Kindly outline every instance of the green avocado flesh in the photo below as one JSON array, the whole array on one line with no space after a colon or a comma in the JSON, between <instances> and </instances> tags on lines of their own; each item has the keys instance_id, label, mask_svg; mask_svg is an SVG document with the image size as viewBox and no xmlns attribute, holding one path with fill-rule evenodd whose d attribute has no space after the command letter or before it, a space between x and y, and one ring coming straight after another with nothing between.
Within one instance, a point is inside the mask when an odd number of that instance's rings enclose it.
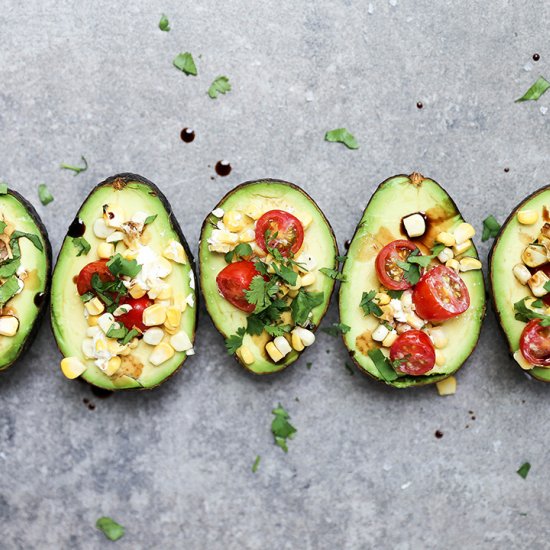
<instances>
[{"instance_id":1,"label":"green avocado flesh","mask_svg":"<svg viewBox=\"0 0 550 550\"><path fill-rule=\"evenodd\" d=\"M509 347L512 354L518 350L521 335L526 324L521 321L515 319L514 303L526 297L532 297L529 287L521 284L514 275L512 270L515 265L522 262L521 256L525 248L537 238L544 223L550 221L549 211L550 205L550 186L546 186L526 199L515 209L502 227L501 231L493 246L490 263L490 269L492 293L499 321L508 341ZM520 210L535 210L539 215L538 221L532 225L523 225L518 222L516 213ZM540 380L550 382L550 369L538 367L526 372Z\"/></svg>"},{"instance_id":2,"label":"green avocado flesh","mask_svg":"<svg viewBox=\"0 0 550 550\"><path fill-rule=\"evenodd\" d=\"M138 176L129 174L114 177L99 185L91 192L76 215L85 225L84 238L91 244L91 250L85 255L77 256L78 251L70 235L66 236L59 254L52 281L51 318L53 332L60 350L65 357L77 357L88 367L81 377L91 384L110 390L134 388L151 388L161 383L181 366L187 357L186 352L175 352L174 356L156 367L148 359L154 347L141 340L130 355L122 357L122 368L112 376L108 376L94 363L94 359L87 359L81 349L88 325L84 313L84 305L77 291L75 281L82 268L89 263L98 260L98 245L104 241L95 236L93 229L94 222L103 215L103 204L123 210L125 220L129 220L135 212L141 212L157 217L143 229L142 241L160 256L172 240L179 241L184 247L185 264L170 262L173 271L162 280L172 286L172 294L192 295L193 306L188 305L182 314L180 327L193 342L196 323L196 302L192 261L184 238L163 195L153 184ZM115 253L123 252L126 248L122 241L116 245Z\"/></svg>"},{"instance_id":3,"label":"green avocado flesh","mask_svg":"<svg viewBox=\"0 0 550 550\"><path fill-rule=\"evenodd\" d=\"M298 187L283 181L263 180L240 185L223 198L214 210L220 208L225 211L237 210L245 213L253 209L264 213L270 210L278 209L294 213L300 220L302 215L311 216L311 224L305 229L303 246L295 260L300 262L300 254L309 255L316 260L317 267L336 268L337 245L331 227L321 211L312 199ZM222 253L209 251L208 240L220 219L211 213L206 219L203 225L199 250L199 258L201 286L207 309L216 327L225 338L236 333L239 328L247 326L247 314L232 305L222 297L217 288L216 279L218 274L227 264ZM244 335L243 345L249 348L255 359L251 365L246 365L236 356L244 367L257 374L273 373L283 369L298 359L300 353L293 350L280 361L275 364L265 351L265 345L272 339L264 332L258 336ZM333 279L317 271L315 283L307 287L307 291L324 293L323 302L312 310L310 330L315 330L326 312L335 283Z\"/></svg>"},{"instance_id":4,"label":"green avocado flesh","mask_svg":"<svg viewBox=\"0 0 550 550\"><path fill-rule=\"evenodd\" d=\"M19 196L9 191L7 195L0 195L0 209L2 221L11 226L14 230L31 234L39 238L42 250L37 249L31 241L23 237L18 239L21 266L27 274L21 276L24 284L23 290L8 300L2 309L2 315L13 315L19 320L19 328L14 336L0 336L0 370L7 368L17 359L32 335L34 327L42 307L46 301L50 266L50 246L42 226L32 206ZM0 265L4 266L10 261L5 256L6 249L4 245L0 250L0 255L3 259Z\"/></svg>"},{"instance_id":5,"label":"green avocado flesh","mask_svg":"<svg viewBox=\"0 0 550 550\"><path fill-rule=\"evenodd\" d=\"M369 336L379 323L373 315L365 316L360 304L363 293L380 287L375 268L375 259L381 248L395 240L408 238L402 227L401 221L403 217L416 212L423 212L427 220L427 231L422 237L413 240L423 254L430 254L436 236L442 231L451 232L464 221L451 198L435 181L414 174L409 177L400 175L389 179L380 185L365 209L349 248L343 271L345 279L341 284L339 302L341 322L351 327L350 331L343 335L344 341L354 360L361 369L376 379L385 381L367 353L369 348L375 344ZM400 388L437 382L449 376L459 368L472 352L477 342L485 309L485 290L481 269L460 274L468 289L471 301L469 309L464 313L441 324L450 343L442 350L447 360L443 367L436 366L428 374L419 376L401 375L395 380L385 382ZM477 258L477 252L473 246L465 255Z\"/></svg>"}]
</instances>

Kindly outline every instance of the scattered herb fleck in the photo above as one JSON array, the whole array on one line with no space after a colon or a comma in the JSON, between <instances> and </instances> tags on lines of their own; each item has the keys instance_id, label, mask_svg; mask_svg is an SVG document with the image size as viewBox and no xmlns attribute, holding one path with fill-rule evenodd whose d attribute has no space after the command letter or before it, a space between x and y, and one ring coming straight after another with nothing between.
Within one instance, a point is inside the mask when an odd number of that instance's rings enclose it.
<instances>
[{"instance_id":1,"label":"scattered herb fleck","mask_svg":"<svg viewBox=\"0 0 550 550\"><path fill-rule=\"evenodd\" d=\"M284 452L288 452L287 439L291 439L296 432L296 428L290 424L289 419L290 417L288 412L284 409L280 403L279 403L278 407L273 410L272 413L275 417L272 422L271 428L274 438L275 443L282 448Z\"/></svg>"},{"instance_id":2,"label":"scattered herb fleck","mask_svg":"<svg viewBox=\"0 0 550 550\"><path fill-rule=\"evenodd\" d=\"M515 101L516 103L531 100L535 101L539 99L550 87L550 83L544 78L541 75L537 80L527 91L524 95Z\"/></svg>"},{"instance_id":3,"label":"scattered herb fleck","mask_svg":"<svg viewBox=\"0 0 550 550\"><path fill-rule=\"evenodd\" d=\"M345 128L340 128L325 132L325 140L329 142L338 142L343 144L350 149L358 149L359 147L355 137Z\"/></svg>"},{"instance_id":4,"label":"scattered herb fleck","mask_svg":"<svg viewBox=\"0 0 550 550\"><path fill-rule=\"evenodd\" d=\"M258 469L261 459L260 455L257 455L254 462L252 466L252 472L255 473Z\"/></svg>"},{"instance_id":5,"label":"scattered herb fleck","mask_svg":"<svg viewBox=\"0 0 550 550\"><path fill-rule=\"evenodd\" d=\"M374 300L376 294L376 290L372 290L368 292L363 292L361 301L359 306L363 309L365 316L372 314L379 317L379 316L383 315L383 311L379 306Z\"/></svg>"},{"instance_id":6,"label":"scattered herb fleck","mask_svg":"<svg viewBox=\"0 0 550 550\"><path fill-rule=\"evenodd\" d=\"M79 166L71 165L64 163L61 164L60 167L62 169L73 171L75 176L82 172L86 171L88 167L88 164L84 156L81 156L81 161L82 159L83 166Z\"/></svg>"},{"instance_id":7,"label":"scattered herb fleck","mask_svg":"<svg viewBox=\"0 0 550 550\"><path fill-rule=\"evenodd\" d=\"M72 240L73 244L77 250L77 256L86 255L87 255L90 250L91 250L91 246L87 240L83 237L79 237L77 238L73 238Z\"/></svg>"},{"instance_id":8,"label":"scattered herb fleck","mask_svg":"<svg viewBox=\"0 0 550 550\"><path fill-rule=\"evenodd\" d=\"M525 480L531 468L531 464L528 462L524 462L517 471L517 474L521 476Z\"/></svg>"},{"instance_id":9,"label":"scattered herb fleck","mask_svg":"<svg viewBox=\"0 0 550 550\"><path fill-rule=\"evenodd\" d=\"M185 52L177 54L173 61L173 65L187 75L197 76L197 70L192 54L189 52Z\"/></svg>"},{"instance_id":10,"label":"scattered herb fleck","mask_svg":"<svg viewBox=\"0 0 550 550\"><path fill-rule=\"evenodd\" d=\"M342 273L335 269L324 267L323 267L319 269L320 272L332 279L335 280L345 281L345 277Z\"/></svg>"},{"instance_id":11,"label":"scattered herb fleck","mask_svg":"<svg viewBox=\"0 0 550 550\"><path fill-rule=\"evenodd\" d=\"M112 519L108 517L100 517L96 522L96 528L103 532L106 537L111 541L115 541L119 539L124 536L125 532L125 528Z\"/></svg>"},{"instance_id":12,"label":"scattered herb fleck","mask_svg":"<svg viewBox=\"0 0 550 550\"><path fill-rule=\"evenodd\" d=\"M483 221L483 226L482 241L484 242L488 240L497 236L500 229L501 225L492 214L485 219Z\"/></svg>"},{"instance_id":13,"label":"scattered herb fleck","mask_svg":"<svg viewBox=\"0 0 550 550\"><path fill-rule=\"evenodd\" d=\"M218 76L212 83L208 89L208 93L209 97L213 99L217 99L218 94L225 94L231 90L231 85L227 76Z\"/></svg>"},{"instance_id":14,"label":"scattered herb fleck","mask_svg":"<svg viewBox=\"0 0 550 550\"><path fill-rule=\"evenodd\" d=\"M342 323L333 323L330 327L326 327L322 328L322 331L334 337L336 337L340 334L344 334L348 332L352 328Z\"/></svg>"},{"instance_id":15,"label":"scattered herb fleck","mask_svg":"<svg viewBox=\"0 0 550 550\"><path fill-rule=\"evenodd\" d=\"M163 13L159 22L159 28L161 31L168 32L171 30L169 21L166 15L164 14Z\"/></svg>"},{"instance_id":16,"label":"scattered herb fleck","mask_svg":"<svg viewBox=\"0 0 550 550\"><path fill-rule=\"evenodd\" d=\"M39 198L42 204L46 205L53 201L54 199L53 195L50 192L47 187L45 183L41 183L38 187L38 192Z\"/></svg>"},{"instance_id":17,"label":"scattered herb fleck","mask_svg":"<svg viewBox=\"0 0 550 550\"><path fill-rule=\"evenodd\" d=\"M225 345L229 354L231 355L235 354L238 349L242 346L243 338L246 332L245 327L240 327L237 331L237 333L228 337L225 342Z\"/></svg>"}]
</instances>

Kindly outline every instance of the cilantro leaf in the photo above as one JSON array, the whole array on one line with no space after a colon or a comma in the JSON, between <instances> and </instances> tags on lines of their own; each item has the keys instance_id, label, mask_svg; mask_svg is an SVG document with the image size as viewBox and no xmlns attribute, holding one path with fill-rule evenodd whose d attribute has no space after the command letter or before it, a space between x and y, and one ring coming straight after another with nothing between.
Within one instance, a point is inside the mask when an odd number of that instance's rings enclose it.
<instances>
[{"instance_id":1,"label":"cilantro leaf","mask_svg":"<svg viewBox=\"0 0 550 550\"><path fill-rule=\"evenodd\" d=\"M393 299L399 299L402 297L404 290L387 290L386 293Z\"/></svg>"},{"instance_id":2,"label":"cilantro leaf","mask_svg":"<svg viewBox=\"0 0 550 550\"><path fill-rule=\"evenodd\" d=\"M86 160L84 156L80 156L83 163L83 166L77 166L64 163L61 164L60 167L62 169L73 171L75 176L87 170L88 166L87 160Z\"/></svg>"},{"instance_id":3,"label":"cilantro leaf","mask_svg":"<svg viewBox=\"0 0 550 550\"><path fill-rule=\"evenodd\" d=\"M107 338L119 339L124 338L129 331L123 324L119 323L112 323L106 333Z\"/></svg>"},{"instance_id":4,"label":"cilantro leaf","mask_svg":"<svg viewBox=\"0 0 550 550\"><path fill-rule=\"evenodd\" d=\"M239 259L240 258L245 258L251 256L253 251L251 245L247 243L240 243L231 251L225 254L225 261L230 264L235 258ZM256 262L259 263L264 263L262 262Z\"/></svg>"},{"instance_id":5,"label":"cilantro leaf","mask_svg":"<svg viewBox=\"0 0 550 550\"><path fill-rule=\"evenodd\" d=\"M404 272L403 276L412 286L419 282L421 276L420 271L420 265L426 262L428 265L431 260L431 256L422 256L419 250L415 249L410 253L405 261L396 261L396 263ZM426 258L428 260L420 259L422 258Z\"/></svg>"},{"instance_id":6,"label":"cilantro leaf","mask_svg":"<svg viewBox=\"0 0 550 550\"><path fill-rule=\"evenodd\" d=\"M519 474L525 480L531 468L531 464L528 462L524 462L517 471L518 476Z\"/></svg>"},{"instance_id":7,"label":"cilantro leaf","mask_svg":"<svg viewBox=\"0 0 550 550\"><path fill-rule=\"evenodd\" d=\"M325 132L325 141L332 142L338 142L343 144L350 149L358 149L359 147L355 137L345 128L340 128Z\"/></svg>"},{"instance_id":8,"label":"cilantro leaf","mask_svg":"<svg viewBox=\"0 0 550 550\"><path fill-rule=\"evenodd\" d=\"M126 345L136 337L137 337L142 333L133 327L132 329L128 331L125 337L120 340L121 345Z\"/></svg>"},{"instance_id":9,"label":"cilantro leaf","mask_svg":"<svg viewBox=\"0 0 550 550\"><path fill-rule=\"evenodd\" d=\"M17 240L20 238L25 238L29 240L39 251L43 251L43 247L42 243L40 239L37 235L20 231L14 231L11 236L10 240L10 244L13 249L13 241Z\"/></svg>"},{"instance_id":10,"label":"cilantro leaf","mask_svg":"<svg viewBox=\"0 0 550 550\"><path fill-rule=\"evenodd\" d=\"M142 266L134 259L128 260L124 258L118 253L117 253L107 262L107 266L109 270L113 275L118 276L127 276L131 278L135 277L141 270Z\"/></svg>"},{"instance_id":11,"label":"cilantro leaf","mask_svg":"<svg viewBox=\"0 0 550 550\"><path fill-rule=\"evenodd\" d=\"M312 310L323 303L324 297L324 292L308 292L300 289L290 306L292 318L297 325L302 325L306 323Z\"/></svg>"},{"instance_id":12,"label":"cilantro leaf","mask_svg":"<svg viewBox=\"0 0 550 550\"><path fill-rule=\"evenodd\" d=\"M257 455L254 462L252 466L252 472L255 473L258 469L261 459L260 455Z\"/></svg>"},{"instance_id":13,"label":"cilantro leaf","mask_svg":"<svg viewBox=\"0 0 550 550\"><path fill-rule=\"evenodd\" d=\"M125 528L112 519L108 517L100 517L96 522L96 528L103 532L104 534L109 540L114 541L118 540L125 535Z\"/></svg>"},{"instance_id":14,"label":"cilantro leaf","mask_svg":"<svg viewBox=\"0 0 550 550\"><path fill-rule=\"evenodd\" d=\"M41 183L38 187L38 192L39 198L42 204L46 205L53 201L54 199L53 195L50 192L47 187L45 183Z\"/></svg>"},{"instance_id":15,"label":"cilantro leaf","mask_svg":"<svg viewBox=\"0 0 550 550\"><path fill-rule=\"evenodd\" d=\"M544 78L541 75L534 84L526 91L524 95L515 101L516 103L531 100L535 101L539 99L550 87L550 83Z\"/></svg>"},{"instance_id":16,"label":"cilantro leaf","mask_svg":"<svg viewBox=\"0 0 550 550\"><path fill-rule=\"evenodd\" d=\"M251 313L247 318L247 322L246 333L253 335L259 335L263 332L265 324L263 320L259 317L261 316Z\"/></svg>"},{"instance_id":17,"label":"cilantro leaf","mask_svg":"<svg viewBox=\"0 0 550 550\"><path fill-rule=\"evenodd\" d=\"M323 267L318 270L325 275L335 280L345 281L345 277L342 273L337 270L330 268Z\"/></svg>"},{"instance_id":18,"label":"cilantro leaf","mask_svg":"<svg viewBox=\"0 0 550 550\"><path fill-rule=\"evenodd\" d=\"M189 52L185 52L177 54L173 61L173 65L187 75L197 76L197 70L192 54Z\"/></svg>"},{"instance_id":19,"label":"cilantro leaf","mask_svg":"<svg viewBox=\"0 0 550 550\"><path fill-rule=\"evenodd\" d=\"M274 262L271 265L278 276L286 283L291 286L295 286L297 282L297 277L298 277L297 273L287 266L283 264L278 264Z\"/></svg>"},{"instance_id":20,"label":"cilantro leaf","mask_svg":"<svg viewBox=\"0 0 550 550\"><path fill-rule=\"evenodd\" d=\"M396 380L398 376L391 364L389 359L384 355L380 349L376 348L368 351L368 355L373 362L380 375L381 378L386 381L391 381Z\"/></svg>"},{"instance_id":21,"label":"cilantro leaf","mask_svg":"<svg viewBox=\"0 0 550 550\"><path fill-rule=\"evenodd\" d=\"M19 286L18 279L15 275L11 275L10 277L6 279L4 283L0 287L0 307L3 307L19 290Z\"/></svg>"},{"instance_id":22,"label":"cilantro leaf","mask_svg":"<svg viewBox=\"0 0 550 550\"><path fill-rule=\"evenodd\" d=\"M382 310L379 306L374 300L376 294L376 290L372 290L368 292L363 292L361 301L360 306L363 310L365 315L372 314L379 317L383 314Z\"/></svg>"},{"instance_id":23,"label":"cilantro leaf","mask_svg":"<svg viewBox=\"0 0 550 550\"><path fill-rule=\"evenodd\" d=\"M279 403L278 407L273 410L272 413L275 417L272 422L271 428L274 438L276 444L283 449L284 452L288 452L287 439L292 439L293 435L297 432L296 428L289 422L290 417L288 412L284 409L280 403Z\"/></svg>"},{"instance_id":24,"label":"cilantro leaf","mask_svg":"<svg viewBox=\"0 0 550 550\"><path fill-rule=\"evenodd\" d=\"M208 89L208 93L209 97L213 99L217 99L219 93L225 94L231 90L231 86L229 80L226 76L218 76L212 83Z\"/></svg>"},{"instance_id":25,"label":"cilantro leaf","mask_svg":"<svg viewBox=\"0 0 550 550\"><path fill-rule=\"evenodd\" d=\"M548 292L550 292L550 281L547 281L544 286L543 288ZM541 305L539 306L534 306L537 307L542 307L542 302L540 299L539 302L541 302Z\"/></svg>"},{"instance_id":26,"label":"cilantro leaf","mask_svg":"<svg viewBox=\"0 0 550 550\"><path fill-rule=\"evenodd\" d=\"M0 195L6 195L8 192L8 185L5 183L0 183Z\"/></svg>"},{"instance_id":27,"label":"cilantro leaf","mask_svg":"<svg viewBox=\"0 0 550 550\"><path fill-rule=\"evenodd\" d=\"M225 344L228 354L232 355L236 353L238 349L242 346L243 338L246 332L244 327L240 327L237 331L237 333L228 337L225 342Z\"/></svg>"},{"instance_id":28,"label":"cilantro leaf","mask_svg":"<svg viewBox=\"0 0 550 550\"><path fill-rule=\"evenodd\" d=\"M439 255L446 247L447 246L441 243L435 243L431 250L431 253L432 257L435 257Z\"/></svg>"},{"instance_id":29,"label":"cilantro leaf","mask_svg":"<svg viewBox=\"0 0 550 550\"><path fill-rule=\"evenodd\" d=\"M264 328L265 330L270 336L275 337L281 336L286 333L287 333L291 330L291 326L288 324L283 324L279 325L265 325Z\"/></svg>"},{"instance_id":30,"label":"cilantro leaf","mask_svg":"<svg viewBox=\"0 0 550 550\"><path fill-rule=\"evenodd\" d=\"M87 240L83 237L79 237L77 238L72 238L72 240L73 244L78 251L76 256L87 255L90 250L91 250L91 246Z\"/></svg>"},{"instance_id":31,"label":"cilantro leaf","mask_svg":"<svg viewBox=\"0 0 550 550\"><path fill-rule=\"evenodd\" d=\"M484 242L491 238L493 238L497 236L501 226L500 224L492 214L483 220L483 226L482 241Z\"/></svg>"},{"instance_id":32,"label":"cilantro leaf","mask_svg":"<svg viewBox=\"0 0 550 550\"><path fill-rule=\"evenodd\" d=\"M94 298L94 293L90 291L88 291L80 296L80 298L84 303L89 301Z\"/></svg>"},{"instance_id":33,"label":"cilantro leaf","mask_svg":"<svg viewBox=\"0 0 550 550\"><path fill-rule=\"evenodd\" d=\"M335 260L341 263L344 263L347 259L347 255L335 255Z\"/></svg>"},{"instance_id":34,"label":"cilantro leaf","mask_svg":"<svg viewBox=\"0 0 550 550\"><path fill-rule=\"evenodd\" d=\"M342 323L333 323L330 327L326 327L322 328L322 331L334 337L336 337L340 334L344 334L350 331L351 327Z\"/></svg>"},{"instance_id":35,"label":"cilantro leaf","mask_svg":"<svg viewBox=\"0 0 550 550\"><path fill-rule=\"evenodd\" d=\"M540 319L542 320L541 324L544 326L550 326L550 316L539 313L532 310L524 303L529 298L524 298L515 303L514 302L515 317L516 319L523 322L528 322L533 319Z\"/></svg>"},{"instance_id":36,"label":"cilantro leaf","mask_svg":"<svg viewBox=\"0 0 550 550\"><path fill-rule=\"evenodd\" d=\"M253 277L249 289L245 291L246 298L249 303L255 305L254 313L258 313L268 308L272 301L272 298L277 294L279 287L273 280L265 281L262 276L257 275Z\"/></svg>"},{"instance_id":37,"label":"cilantro leaf","mask_svg":"<svg viewBox=\"0 0 550 550\"><path fill-rule=\"evenodd\" d=\"M169 32L171 30L169 21L166 15L162 14L161 18L158 25L160 30L165 32Z\"/></svg>"},{"instance_id":38,"label":"cilantro leaf","mask_svg":"<svg viewBox=\"0 0 550 550\"><path fill-rule=\"evenodd\" d=\"M155 221L158 215L156 214L155 214L147 217L144 222L144 226L152 223Z\"/></svg>"}]
</instances>

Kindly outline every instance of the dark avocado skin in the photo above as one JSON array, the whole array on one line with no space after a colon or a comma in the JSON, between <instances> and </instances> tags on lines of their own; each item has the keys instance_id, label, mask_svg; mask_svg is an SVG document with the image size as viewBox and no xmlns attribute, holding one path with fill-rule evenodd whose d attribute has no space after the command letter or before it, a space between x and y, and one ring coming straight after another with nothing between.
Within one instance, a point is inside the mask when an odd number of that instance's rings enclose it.
<instances>
[{"instance_id":1,"label":"dark avocado skin","mask_svg":"<svg viewBox=\"0 0 550 550\"><path fill-rule=\"evenodd\" d=\"M44 252L46 259L46 284L44 292L44 298L38 309L38 311L33 322L33 326L19 352L15 359L0 370L0 373L6 370L18 360L26 351L30 347L36 336L45 313L50 296L52 256L52 250L48 235L47 230L34 206L20 194L12 189L8 189L8 193L18 200L25 208L35 223L39 230L43 239L45 247Z\"/></svg>"},{"instance_id":2,"label":"dark avocado skin","mask_svg":"<svg viewBox=\"0 0 550 550\"><path fill-rule=\"evenodd\" d=\"M362 219L371 202L372 199L385 183L396 178L403 177L411 180L418 179L421 181L425 178L419 173L416 172L409 175L405 174L398 174L387 178L379 184L369 200L361 216ZM419 387L429 385L443 380L455 374L459 368L446 376L436 375L432 377L428 376L418 376L414 384L407 387ZM370 378L389 386L399 389L404 389L396 387L391 381L386 381L380 378L374 376L363 368L355 359L355 353L348 349L351 359L360 372L366 375ZM450 202L459 214L461 215L460 211L450 194L446 193ZM359 223L350 241L351 243L355 238L360 228ZM479 341L480 332L472 348L472 353ZM444 191L446 192L444 188L436 181L431 178L430 179L435 183ZM343 333L341 336L343 342L347 349ZM483 319L486 314L486 307L483 312ZM477 249L473 243L473 246L477 254ZM338 307L342 307L341 302ZM460 366L463 366L465 362Z\"/></svg>"},{"instance_id":3,"label":"dark avocado skin","mask_svg":"<svg viewBox=\"0 0 550 550\"><path fill-rule=\"evenodd\" d=\"M331 235L337 254L339 254L337 242L332 227L322 211L312 197L296 184L283 180L271 178L262 178L262 179L246 181L238 185L223 196L212 210L214 210L222 204L233 194L246 186L260 182L270 182L284 184L306 196L310 202L314 205L330 229ZM279 370L274 372L256 372L240 361L236 354L233 355L234 360L246 370L255 376L268 376L276 374L283 371L294 363L289 363ZM335 284L328 298L320 319L324 318L333 296L336 285ZM208 214L205 219L201 227L200 235L202 236L205 227L210 221L210 214ZM223 335L223 332L213 319L209 316L215 328ZM314 334L317 330L319 325L308 327ZM201 290L203 294L202 280L199 276ZM308 348L299 353L299 359ZM336 270L337 265L333 266Z\"/></svg>"},{"instance_id":4,"label":"dark avocado skin","mask_svg":"<svg viewBox=\"0 0 550 550\"><path fill-rule=\"evenodd\" d=\"M491 248L488 260L489 264L489 273L491 293L491 303L501 332L507 343L508 341L507 336L502 324L500 314L497 309L494 297L493 284L493 255L500 241L500 238L504 230L508 224L514 217L521 206L526 202L534 198L540 194L550 190L550 184L537 190L526 197L519 203L514 208L501 226L498 234ZM550 381L538 377L530 371L522 369L518 366L522 372L526 373L531 377L541 382L549 383ZM509 348L509 354L516 365L516 361L513 358L513 350Z\"/></svg>"},{"instance_id":5,"label":"dark avocado skin","mask_svg":"<svg viewBox=\"0 0 550 550\"><path fill-rule=\"evenodd\" d=\"M197 280L197 271L193 255L177 220L173 213L172 208L168 200L162 192L154 183L140 175L126 172L109 177L94 187L82 203L81 207L98 188L109 186L120 189L124 188L128 183L137 182L147 186L151 189L151 194L155 196L160 200L167 212L170 222L182 245L188 258L191 269ZM118 392L123 391L125 392L135 390L139 391L154 389L171 377L181 369L182 363L168 376L156 385L146 387L134 388L115 388L108 391ZM191 338L192 342L195 336L198 319L199 301L199 293L195 291L195 328ZM102 387L86 381L87 384L103 389ZM60 249L69 237L67 233L64 239ZM79 217L78 216L79 209L75 218ZM50 314L52 314L51 307L50 308Z\"/></svg>"}]
</instances>

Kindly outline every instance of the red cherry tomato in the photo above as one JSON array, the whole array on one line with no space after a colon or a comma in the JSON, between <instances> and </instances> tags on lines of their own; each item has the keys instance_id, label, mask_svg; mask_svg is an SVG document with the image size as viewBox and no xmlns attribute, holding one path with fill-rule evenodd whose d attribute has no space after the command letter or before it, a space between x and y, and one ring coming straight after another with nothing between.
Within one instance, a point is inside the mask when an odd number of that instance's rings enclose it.
<instances>
[{"instance_id":1,"label":"red cherry tomato","mask_svg":"<svg viewBox=\"0 0 550 550\"><path fill-rule=\"evenodd\" d=\"M378 253L375 264L377 275L379 280L386 288L394 290L404 290L412 287L411 283L404 278L404 270L397 265L398 261L404 262L413 251L417 249L416 245L410 241L406 240L397 240L388 244Z\"/></svg>"},{"instance_id":2,"label":"red cherry tomato","mask_svg":"<svg viewBox=\"0 0 550 550\"><path fill-rule=\"evenodd\" d=\"M88 264L80 271L76 282L79 295L82 295L89 291L93 291L92 284L92 277L96 272L102 282L112 281L116 280L114 276L109 270L107 266L108 260L98 260Z\"/></svg>"},{"instance_id":3,"label":"red cherry tomato","mask_svg":"<svg viewBox=\"0 0 550 550\"><path fill-rule=\"evenodd\" d=\"M218 275L216 280L219 291L226 300L239 309L245 312L250 313L254 311L256 305L248 303L244 291L249 289L253 278L261 274L256 269L253 262L244 260L228 264Z\"/></svg>"},{"instance_id":4,"label":"red cherry tomato","mask_svg":"<svg viewBox=\"0 0 550 550\"><path fill-rule=\"evenodd\" d=\"M123 323L128 330L130 330L135 327L143 333L148 327L143 324L143 311L154 303L154 302L145 296L137 299L129 297L121 298L119 305L127 304L133 307L128 313L115 317L116 321Z\"/></svg>"},{"instance_id":5,"label":"red cherry tomato","mask_svg":"<svg viewBox=\"0 0 550 550\"><path fill-rule=\"evenodd\" d=\"M256 224L255 237L258 246L267 252L267 245L271 248L277 248L283 256L288 256L289 253L296 254L300 249L302 245L304 236L304 232L302 224L296 217L289 213L281 210L272 210L267 212L259 218ZM269 230L269 241L266 245L265 238Z\"/></svg>"},{"instance_id":6,"label":"red cherry tomato","mask_svg":"<svg viewBox=\"0 0 550 550\"><path fill-rule=\"evenodd\" d=\"M422 375L429 371L434 367L435 361L435 351L432 342L427 334L418 330L409 330L398 337L392 345L390 349L390 358L392 362L397 362L396 369L407 374L414 376Z\"/></svg>"},{"instance_id":7,"label":"red cherry tomato","mask_svg":"<svg viewBox=\"0 0 550 550\"><path fill-rule=\"evenodd\" d=\"M541 319L533 319L525 326L520 339L520 346L521 352L526 360L531 364L545 367L550 366L550 327L541 326Z\"/></svg>"},{"instance_id":8,"label":"red cherry tomato","mask_svg":"<svg viewBox=\"0 0 550 550\"><path fill-rule=\"evenodd\" d=\"M435 322L443 321L454 317L466 311L470 304L469 292L461 277L454 271L446 266L440 265L425 273L414 287L413 294L413 301L416 308L416 313L424 320Z\"/></svg>"}]
</instances>

